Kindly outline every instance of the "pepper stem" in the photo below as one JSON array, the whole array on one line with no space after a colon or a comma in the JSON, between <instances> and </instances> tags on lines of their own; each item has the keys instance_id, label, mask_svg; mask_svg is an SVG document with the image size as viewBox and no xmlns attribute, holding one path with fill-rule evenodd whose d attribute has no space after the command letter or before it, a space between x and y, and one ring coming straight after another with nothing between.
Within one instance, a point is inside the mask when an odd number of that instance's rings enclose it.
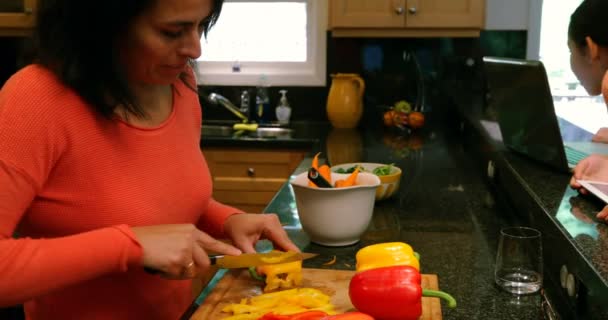
<instances>
[{"instance_id":1,"label":"pepper stem","mask_svg":"<svg viewBox=\"0 0 608 320\"><path fill-rule=\"evenodd\" d=\"M437 290L426 289L422 289L422 296L429 297L437 297L446 300L448 304L448 307L452 308L456 307L457 303L454 297L453 297L449 294L445 292Z\"/></svg>"},{"instance_id":2,"label":"pepper stem","mask_svg":"<svg viewBox=\"0 0 608 320\"><path fill-rule=\"evenodd\" d=\"M249 267L249 273L251 277L259 281L265 281L265 277L262 276L257 273L255 267Z\"/></svg>"},{"instance_id":3,"label":"pepper stem","mask_svg":"<svg viewBox=\"0 0 608 320\"><path fill-rule=\"evenodd\" d=\"M413 253L414 257L418 260L420 260L420 254L419 253L414 251Z\"/></svg>"}]
</instances>

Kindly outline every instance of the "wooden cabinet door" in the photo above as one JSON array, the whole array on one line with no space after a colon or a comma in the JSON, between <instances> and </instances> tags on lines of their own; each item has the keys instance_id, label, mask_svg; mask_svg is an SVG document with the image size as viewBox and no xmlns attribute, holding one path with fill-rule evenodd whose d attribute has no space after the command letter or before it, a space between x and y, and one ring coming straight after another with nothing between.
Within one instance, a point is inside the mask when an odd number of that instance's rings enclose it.
<instances>
[{"instance_id":1,"label":"wooden cabinet door","mask_svg":"<svg viewBox=\"0 0 608 320\"><path fill-rule=\"evenodd\" d=\"M0 0L0 28L30 28L34 26L35 18L36 0Z\"/></svg>"},{"instance_id":2,"label":"wooden cabinet door","mask_svg":"<svg viewBox=\"0 0 608 320\"><path fill-rule=\"evenodd\" d=\"M377 28L385 28L390 27L401 28L405 26L405 4L406 0L330 0L330 22L332 27Z\"/></svg>"},{"instance_id":3,"label":"wooden cabinet door","mask_svg":"<svg viewBox=\"0 0 608 320\"><path fill-rule=\"evenodd\" d=\"M295 150L286 150L234 149L233 148L207 148L203 151L213 178L213 196L215 200L235 207L247 212L254 213L262 212L278 191L288 179L290 175L304 158L307 151Z\"/></svg>"},{"instance_id":4,"label":"wooden cabinet door","mask_svg":"<svg viewBox=\"0 0 608 320\"><path fill-rule=\"evenodd\" d=\"M405 20L407 28L473 28L482 29L485 15L485 0L407 0L406 10L407 16Z\"/></svg>"}]
</instances>

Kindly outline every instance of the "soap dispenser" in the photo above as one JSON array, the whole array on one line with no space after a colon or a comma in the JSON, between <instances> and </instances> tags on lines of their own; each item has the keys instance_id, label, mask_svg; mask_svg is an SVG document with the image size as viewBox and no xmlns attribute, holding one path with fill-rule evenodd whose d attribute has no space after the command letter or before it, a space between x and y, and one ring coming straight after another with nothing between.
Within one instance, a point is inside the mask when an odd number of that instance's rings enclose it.
<instances>
[{"instance_id":1,"label":"soap dispenser","mask_svg":"<svg viewBox=\"0 0 608 320\"><path fill-rule=\"evenodd\" d=\"M280 124L287 125L289 122L291 114L291 108L289 104L286 96L287 90L280 90L281 95L280 101L276 108L275 113L276 111L276 117L279 123Z\"/></svg>"}]
</instances>

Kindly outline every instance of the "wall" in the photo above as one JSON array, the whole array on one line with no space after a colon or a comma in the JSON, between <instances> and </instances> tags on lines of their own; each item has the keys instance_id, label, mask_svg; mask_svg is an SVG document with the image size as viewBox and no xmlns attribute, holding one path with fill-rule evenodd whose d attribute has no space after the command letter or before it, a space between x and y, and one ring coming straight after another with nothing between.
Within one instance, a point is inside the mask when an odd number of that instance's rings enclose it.
<instances>
[{"instance_id":1,"label":"wall","mask_svg":"<svg viewBox=\"0 0 608 320\"><path fill-rule=\"evenodd\" d=\"M288 97L292 107L292 120L327 121L325 109L326 99L331 81L330 75L336 73L358 73L365 79L367 85L364 101L364 115L369 121L380 120L381 111L399 100L406 100L414 104L419 99L417 88L419 82L412 59L404 59L404 52L414 53L422 70L425 92L425 110L432 110L439 88L438 81L447 74L457 74L461 82L480 80L479 69L475 67L482 55L494 55L524 58L526 47L526 31L495 30L483 31L480 38L437 38L433 39L391 38L334 38L328 35L327 56L328 87L272 87L270 93L272 111L278 102L280 89L288 89ZM20 67L30 61L27 57L29 41L16 38L0 38L0 47L9 49L0 51L0 83L4 83L6 79ZM224 95L238 105L241 90L248 89L253 98L255 88L233 87L224 87L201 87L199 91L203 97L213 91ZM221 107L211 105L202 98L204 119L236 119L233 115Z\"/></svg>"},{"instance_id":2,"label":"wall","mask_svg":"<svg viewBox=\"0 0 608 320\"><path fill-rule=\"evenodd\" d=\"M395 38L334 38L328 35L327 56L328 87L274 87L270 89L271 104L274 108L279 98L278 90L287 88L289 99L293 109L292 119L300 120L327 121L325 109L327 93L331 84L330 74L341 73L356 73L361 75L366 82L364 117L371 121L380 120L381 111L398 101L404 99L414 104L419 98L417 88L419 80L412 61L404 58L404 52L414 53L422 70L425 92L425 111L432 110L439 88L438 81L448 73L457 73L461 81L476 81L480 79L480 70L476 67L482 55L491 55L524 58L526 53L526 31L498 30L494 31L483 31L480 38L437 38L433 39ZM200 88L201 96L205 96L212 92L221 93L238 106L242 90L247 89L252 97L255 93L254 88L244 87L207 86ZM211 105L202 99L204 119L237 119L225 109Z\"/></svg>"},{"instance_id":3,"label":"wall","mask_svg":"<svg viewBox=\"0 0 608 320\"><path fill-rule=\"evenodd\" d=\"M542 11L542 6L543 0L486 0L486 15L485 30L519 30L526 31L528 35L526 46L526 59L539 59L540 30Z\"/></svg>"}]
</instances>

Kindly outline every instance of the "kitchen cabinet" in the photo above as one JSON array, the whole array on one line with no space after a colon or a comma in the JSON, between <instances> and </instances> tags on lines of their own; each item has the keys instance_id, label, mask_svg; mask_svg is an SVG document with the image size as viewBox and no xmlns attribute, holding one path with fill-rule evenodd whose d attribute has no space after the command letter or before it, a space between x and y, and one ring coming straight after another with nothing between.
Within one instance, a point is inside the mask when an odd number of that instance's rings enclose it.
<instances>
[{"instance_id":1,"label":"kitchen cabinet","mask_svg":"<svg viewBox=\"0 0 608 320\"><path fill-rule=\"evenodd\" d=\"M330 0L329 12L332 35L338 37L438 37L479 36L480 30L483 26L485 13L485 0Z\"/></svg>"},{"instance_id":2,"label":"kitchen cabinet","mask_svg":"<svg viewBox=\"0 0 608 320\"><path fill-rule=\"evenodd\" d=\"M256 213L262 212L277 192L304 158L307 151L294 149L251 149L216 147L205 147L203 152L208 163L213 179L213 197L220 202L231 205L247 212Z\"/></svg>"},{"instance_id":3,"label":"kitchen cabinet","mask_svg":"<svg viewBox=\"0 0 608 320\"><path fill-rule=\"evenodd\" d=\"M0 36L21 36L30 34L35 24L37 4L37 0L0 0Z\"/></svg>"}]
</instances>

